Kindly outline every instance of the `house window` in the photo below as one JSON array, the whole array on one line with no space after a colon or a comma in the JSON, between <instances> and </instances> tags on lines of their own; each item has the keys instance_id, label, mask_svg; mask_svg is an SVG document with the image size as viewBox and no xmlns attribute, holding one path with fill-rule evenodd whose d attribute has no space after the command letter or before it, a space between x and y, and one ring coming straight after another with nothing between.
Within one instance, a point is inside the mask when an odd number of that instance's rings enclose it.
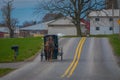
<instances>
[{"instance_id":1,"label":"house window","mask_svg":"<svg viewBox=\"0 0 120 80\"><path fill-rule=\"evenodd\" d=\"M113 21L113 18L109 18L109 21Z\"/></svg>"},{"instance_id":2,"label":"house window","mask_svg":"<svg viewBox=\"0 0 120 80\"><path fill-rule=\"evenodd\" d=\"M95 21L100 21L100 19L99 18L95 18Z\"/></svg>"},{"instance_id":3,"label":"house window","mask_svg":"<svg viewBox=\"0 0 120 80\"><path fill-rule=\"evenodd\" d=\"M99 29L100 31L100 27L96 27L97 32Z\"/></svg>"},{"instance_id":4,"label":"house window","mask_svg":"<svg viewBox=\"0 0 120 80\"><path fill-rule=\"evenodd\" d=\"M110 27L109 30L113 30L113 27Z\"/></svg>"}]
</instances>

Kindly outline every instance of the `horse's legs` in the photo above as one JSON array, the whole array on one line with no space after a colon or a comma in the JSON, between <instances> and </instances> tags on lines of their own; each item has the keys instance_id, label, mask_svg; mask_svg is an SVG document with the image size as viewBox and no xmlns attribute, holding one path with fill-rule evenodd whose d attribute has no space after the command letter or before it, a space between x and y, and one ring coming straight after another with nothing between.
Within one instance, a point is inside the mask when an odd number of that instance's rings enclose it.
<instances>
[{"instance_id":1,"label":"horse's legs","mask_svg":"<svg viewBox=\"0 0 120 80\"><path fill-rule=\"evenodd\" d=\"M52 59L52 49L51 51L51 61Z\"/></svg>"},{"instance_id":2,"label":"horse's legs","mask_svg":"<svg viewBox=\"0 0 120 80\"><path fill-rule=\"evenodd\" d=\"M47 49L47 60L49 60L49 51Z\"/></svg>"},{"instance_id":3,"label":"horse's legs","mask_svg":"<svg viewBox=\"0 0 120 80\"><path fill-rule=\"evenodd\" d=\"M45 51L45 60L47 60L47 51L45 49L44 53Z\"/></svg>"},{"instance_id":4,"label":"horse's legs","mask_svg":"<svg viewBox=\"0 0 120 80\"><path fill-rule=\"evenodd\" d=\"M47 46L46 53L47 60L49 60L49 50Z\"/></svg>"},{"instance_id":5,"label":"horse's legs","mask_svg":"<svg viewBox=\"0 0 120 80\"><path fill-rule=\"evenodd\" d=\"M51 48L51 60L53 56L53 48Z\"/></svg>"},{"instance_id":6,"label":"horse's legs","mask_svg":"<svg viewBox=\"0 0 120 80\"><path fill-rule=\"evenodd\" d=\"M46 62L48 59L48 50L46 53Z\"/></svg>"}]
</instances>

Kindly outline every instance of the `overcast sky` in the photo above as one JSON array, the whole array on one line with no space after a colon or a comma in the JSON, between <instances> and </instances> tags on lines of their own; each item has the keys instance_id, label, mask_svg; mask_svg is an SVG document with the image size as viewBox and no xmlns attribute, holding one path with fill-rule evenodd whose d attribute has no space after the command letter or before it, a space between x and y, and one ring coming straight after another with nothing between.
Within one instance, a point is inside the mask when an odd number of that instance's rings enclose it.
<instances>
[{"instance_id":1,"label":"overcast sky","mask_svg":"<svg viewBox=\"0 0 120 80\"><path fill-rule=\"evenodd\" d=\"M43 17L45 14L41 14L38 16L39 15L35 15L32 13L36 10L34 8L39 4L37 3L41 1L39 0L14 0L13 5L13 6L15 9L13 11L13 17L18 19L20 24L21 24L25 21L33 21L31 20L36 21L40 21ZM0 0L0 8L4 5L3 0ZM2 16L0 11L0 21L2 21Z\"/></svg>"},{"instance_id":2,"label":"overcast sky","mask_svg":"<svg viewBox=\"0 0 120 80\"><path fill-rule=\"evenodd\" d=\"M39 17L38 15L34 15L33 12L35 11L35 7L39 4L37 3L41 1L42 0L14 0L13 5L14 9L15 8L13 13L13 17L17 18L19 21L21 25L24 21L29 21L33 20L36 21L40 21L46 13L47 12L44 12L40 14L39 13ZM3 0L0 0L0 9L4 4ZM2 21L2 15L0 11L0 21Z\"/></svg>"},{"instance_id":3,"label":"overcast sky","mask_svg":"<svg viewBox=\"0 0 120 80\"><path fill-rule=\"evenodd\" d=\"M37 6L38 1L41 1L39 0L14 0L14 2L13 3L15 8L30 8L31 6L31 8L35 6L36 4ZM0 9L3 5L3 0L0 0Z\"/></svg>"}]
</instances>

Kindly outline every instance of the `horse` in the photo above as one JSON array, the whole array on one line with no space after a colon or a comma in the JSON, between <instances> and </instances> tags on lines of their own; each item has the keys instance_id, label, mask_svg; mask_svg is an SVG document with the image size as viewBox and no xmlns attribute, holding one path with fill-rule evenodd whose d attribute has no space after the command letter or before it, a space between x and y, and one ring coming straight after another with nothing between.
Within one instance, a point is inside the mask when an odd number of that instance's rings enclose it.
<instances>
[{"instance_id":1,"label":"horse","mask_svg":"<svg viewBox=\"0 0 120 80\"><path fill-rule=\"evenodd\" d=\"M49 60L49 41L46 41L44 49L45 55L45 59L48 60Z\"/></svg>"},{"instance_id":2,"label":"horse","mask_svg":"<svg viewBox=\"0 0 120 80\"><path fill-rule=\"evenodd\" d=\"M52 58L54 51L55 46L53 38L50 36L49 39L49 55L50 53L49 59L52 60Z\"/></svg>"},{"instance_id":3,"label":"horse","mask_svg":"<svg viewBox=\"0 0 120 80\"><path fill-rule=\"evenodd\" d=\"M47 38L49 39L46 39L45 47L44 52L45 50L45 54L46 60L52 60L52 58L54 50L54 42L52 37L51 36Z\"/></svg>"}]
</instances>

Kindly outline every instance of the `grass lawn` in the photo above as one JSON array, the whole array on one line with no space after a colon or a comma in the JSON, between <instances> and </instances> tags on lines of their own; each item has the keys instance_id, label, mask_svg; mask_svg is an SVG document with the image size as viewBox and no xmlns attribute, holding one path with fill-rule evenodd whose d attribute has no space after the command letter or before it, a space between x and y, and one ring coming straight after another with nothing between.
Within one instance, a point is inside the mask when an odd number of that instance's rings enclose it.
<instances>
[{"instance_id":1,"label":"grass lawn","mask_svg":"<svg viewBox=\"0 0 120 80\"><path fill-rule=\"evenodd\" d=\"M118 34L113 34L115 35L90 35L90 37L96 37L101 38L105 37L109 38L109 40L112 46L116 56L120 57L120 38Z\"/></svg>"},{"instance_id":2,"label":"grass lawn","mask_svg":"<svg viewBox=\"0 0 120 80\"><path fill-rule=\"evenodd\" d=\"M109 37L110 42L112 45L114 51L117 56L120 56L120 37L117 36L119 35L113 35Z\"/></svg>"},{"instance_id":3,"label":"grass lawn","mask_svg":"<svg viewBox=\"0 0 120 80\"><path fill-rule=\"evenodd\" d=\"M114 35L90 35L90 37L96 37L100 38L105 37L110 37Z\"/></svg>"},{"instance_id":4,"label":"grass lawn","mask_svg":"<svg viewBox=\"0 0 120 80\"><path fill-rule=\"evenodd\" d=\"M5 75L14 70L15 69L6 68L2 68L4 69L0 69L0 77L4 76Z\"/></svg>"},{"instance_id":5,"label":"grass lawn","mask_svg":"<svg viewBox=\"0 0 120 80\"><path fill-rule=\"evenodd\" d=\"M0 62L13 62L14 60L14 52L11 48L11 46L16 45L20 46L19 47L19 53L16 61L22 61L36 54L41 48L43 44L43 42L42 38L38 37L34 38L33 37L31 38L10 38L0 39Z\"/></svg>"}]
</instances>

